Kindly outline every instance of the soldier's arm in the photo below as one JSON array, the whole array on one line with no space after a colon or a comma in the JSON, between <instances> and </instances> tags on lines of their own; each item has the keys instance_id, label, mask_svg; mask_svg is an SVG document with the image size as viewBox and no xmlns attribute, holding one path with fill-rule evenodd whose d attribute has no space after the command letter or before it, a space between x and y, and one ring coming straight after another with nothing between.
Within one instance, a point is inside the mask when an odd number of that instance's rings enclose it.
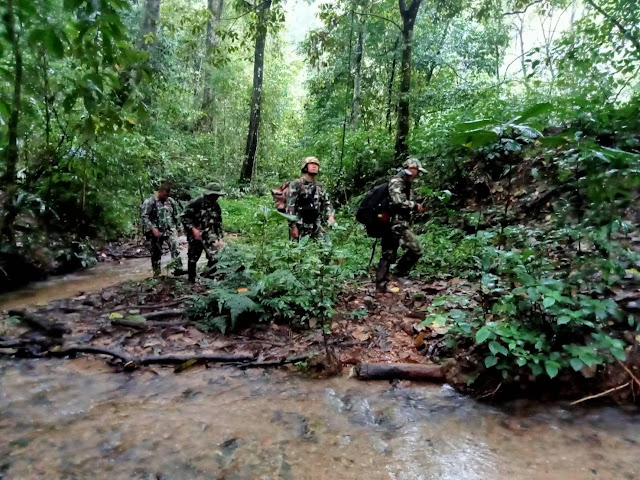
<instances>
[{"instance_id":1,"label":"soldier's arm","mask_svg":"<svg viewBox=\"0 0 640 480\"><path fill-rule=\"evenodd\" d=\"M190 203L188 205L185 209L181 216L181 220L184 227L185 231L190 232L192 228L196 226L195 224L196 220L196 210L198 198Z\"/></svg>"},{"instance_id":2,"label":"soldier's arm","mask_svg":"<svg viewBox=\"0 0 640 480\"><path fill-rule=\"evenodd\" d=\"M399 179L394 179L389 182L389 191L390 201L392 208L399 210L407 210L411 211L416 209L417 205L416 203L408 199L406 194L403 182Z\"/></svg>"},{"instance_id":3,"label":"soldier's arm","mask_svg":"<svg viewBox=\"0 0 640 480\"><path fill-rule=\"evenodd\" d=\"M335 213L335 212L332 206L327 192L325 188L323 188L322 191L322 195L323 209L327 220L334 217Z\"/></svg>"},{"instance_id":4,"label":"soldier's arm","mask_svg":"<svg viewBox=\"0 0 640 480\"><path fill-rule=\"evenodd\" d=\"M153 203L148 199L143 202L141 209L141 213L142 229L145 234L149 232L154 228L158 228L158 226L151 221L151 215L153 207Z\"/></svg>"},{"instance_id":5,"label":"soldier's arm","mask_svg":"<svg viewBox=\"0 0 640 480\"><path fill-rule=\"evenodd\" d=\"M296 208L296 204L300 189L300 181L297 179L290 182L289 191L287 197L286 209L286 213L290 215L297 215Z\"/></svg>"}]
</instances>

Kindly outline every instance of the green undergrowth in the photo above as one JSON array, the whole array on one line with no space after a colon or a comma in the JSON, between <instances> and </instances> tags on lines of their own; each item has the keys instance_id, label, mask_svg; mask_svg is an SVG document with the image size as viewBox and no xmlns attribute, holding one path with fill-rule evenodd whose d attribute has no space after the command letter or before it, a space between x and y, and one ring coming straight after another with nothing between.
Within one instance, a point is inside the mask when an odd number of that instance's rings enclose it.
<instances>
[{"instance_id":1,"label":"green undergrowth","mask_svg":"<svg viewBox=\"0 0 640 480\"><path fill-rule=\"evenodd\" d=\"M239 232L247 235L243 242L230 242L221 250L218 262L216 279L211 281L208 293L193 298L189 311L190 316L198 320L201 329L226 331L243 323L275 321L303 325L312 324L324 325L334 314L338 296L350 283L365 274L370 244L354 241L360 234L358 227L352 224L331 229L323 241L314 241L304 238L299 242L289 242L287 230L288 219L266 205L265 199L242 199L232 207L225 205L228 213L232 208L240 212L246 224L237 223ZM252 208L253 214L247 213Z\"/></svg>"}]
</instances>

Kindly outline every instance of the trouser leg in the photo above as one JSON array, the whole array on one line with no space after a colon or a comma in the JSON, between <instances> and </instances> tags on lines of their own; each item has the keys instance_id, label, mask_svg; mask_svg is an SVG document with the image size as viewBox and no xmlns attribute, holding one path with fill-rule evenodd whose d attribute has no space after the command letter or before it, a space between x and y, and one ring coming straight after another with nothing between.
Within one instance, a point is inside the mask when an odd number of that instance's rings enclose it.
<instances>
[{"instance_id":1,"label":"trouser leg","mask_svg":"<svg viewBox=\"0 0 640 480\"><path fill-rule=\"evenodd\" d=\"M175 233L172 233L167 236L166 241L169 246L173 267L174 265L174 271L179 272L177 271L182 271L183 267L182 258L181 260L180 253L178 247L178 241Z\"/></svg>"},{"instance_id":2,"label":"trouser leg","mask_svg":"<svg viewBox=\"0 0 640 480\"><path fill-rule=\"evenodd\" d=\"M161 272L162 242L160 237L156 237L152 234L149 234L148 238L151 255L151 262L154 276L160 276Z\"/></svg>"},{"instance_id":3,"label":"trouser leg","mask_svg":"<svg viewBox=\"0 0 640 480\"><path fill-rule=\"evenodd\" d=\"M386 286L389 280L389 272L391 265L395 262L399 241L390 230L384 233L381 239L381 257L376 272L376 286L379 291L386 291Z\"/></svg>"},{"instance_id":4,"label":"trouser leg","mask_svg":"<svg viewBox=\"0 0 640 480\"><path fill-rule=\"evenodd\" d=\"M423 249L418 238L409 228L406 227L399 230L399 240L400 246L406 250L397 265L394 272L396 276L401 277L407 276L423 254Z\"/></svg>"},{"instance_id":5,"label":"trouser leg","mask_svg":"<svg viewBox=\"0 0 640 480\"><path fill-rule=\"evenodd\" d=\"M204 248L201 240L189 239L188 256L188 281L191 283L195 283L197 262L201 255Z\"/></svg>"}]
</instances>

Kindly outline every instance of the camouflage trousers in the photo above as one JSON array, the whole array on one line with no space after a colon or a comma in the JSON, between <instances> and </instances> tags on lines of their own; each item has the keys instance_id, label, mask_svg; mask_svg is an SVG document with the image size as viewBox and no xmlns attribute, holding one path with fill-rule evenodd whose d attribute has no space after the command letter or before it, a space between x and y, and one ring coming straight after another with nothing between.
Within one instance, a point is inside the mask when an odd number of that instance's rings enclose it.
<instances>
[{"instance_id":1,"label":"camouflage trousers","mask_svg":"<svg viewBox=\"0 0 640 480\"><path fill-rule=\"evenodd\" d=\"M176 269L182 269L182 261L179 254L177 237L174 232L163 232L161 236L157 237L150 233L147 236L151 253L151 262L154 275L159 275L161 272L161 261L163 244L167 244L169 248L173 263Z\"/></svg>"},{"instance_id":2,"label":"camouflage trousers","mask_svg":"<svg viewBox=\"0 0 640 480\"><path fill-rule=\"evenodd\" d=\"M407 275L423 254L423 249L417 237L410 228L408 222L398 222L392 224L390 228L384 233L381 239L381 246L382 250L375 281L379 284L388 282L389 278L389 271L392 264L396 262L398 246L405 249L405 253L397 263L395 271L396 275L402 277Z\"/></svg>"},{"instance_id":3,"label":"camouflage trousers","mask_svg":"<svg viewBox=\"0 0 640 480\"><path fill-rule=\"evenodd\" d=\"M203 237L201 240L196 240L192 235L188 235L188 264L195 272L195 266L204 251L207 259L209 268L213 267L217 261L217 255L218 248L217 243L220 239L216 238Z\"/></svg>"},{"instance_id":4,"label":"camouflage trousers","mask_svg":"<svg viewBox=\"0 0 640 480\"><path fill-rule=\"evenodd\" d=\"M316 223L314 224L298 224L299 238L307 236L314 240L321 239L325 239L326 233L324 229L320 223Z\"/></svg>"}]
</instances>

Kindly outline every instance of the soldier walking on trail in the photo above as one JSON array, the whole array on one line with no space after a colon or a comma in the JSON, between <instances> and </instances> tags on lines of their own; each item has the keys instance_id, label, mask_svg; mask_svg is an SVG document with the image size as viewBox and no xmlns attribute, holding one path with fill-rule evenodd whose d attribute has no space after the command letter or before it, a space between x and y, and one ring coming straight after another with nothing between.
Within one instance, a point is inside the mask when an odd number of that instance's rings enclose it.
<instances>
[{"instance_id":1,"label":"soldier walking on trail","mask_svg":"<svg viewBox=\"0 0 640 480\"><path fill-rule=\"evenodd\" d=\"M178 204L170 195L170 186L165 184L158 189L156 194L143 202L141 209L142 228L151 250L151 260L154 276L159 276L161 272L161 266L162 248L165 243L169 246L172 262L175 266L174 275L183 274L182 263L179 253L176 233L179 227L178 215L179 217Z\"/></svg>"},{"instance_id":2,"label":"soldier walking on trail","mask_svg":"<svg viewBox=\"0 0 640 480\"><path fill-rule=\"evenodd\" d=\"M397 258L397 250L399 246L406 250L396 265L394 273L396 277L402 278L407 276L409 272L421 257L423 250L417 237L410 228L411 213L420 213L424 210L422 205L411 200L411 183L421 172L426 173L420 162L411 156L403 165L404 169L388 181L389 199L389 204L391 216L389 226L382 236L381 241L382 252L376 275L376 289L380 292L386 292L390 268Z\"/></svg>"},{"instance_id":3,"label":"soldier walking on trail","mask_svg":"<svg viewBox=\"0 0 640 480\"><path fill-rule=\"evenodd\" d=\"M188 240L188 281L194 284L196 276L196 265L203 251L205 252L208 262L209 274L214 268L217 260L216 253L223 244L222 213L217 198L226 195L218 183L209 183L203 195L190 203L185 210L182 216L182 221Z\"/></svg>"},{"instance_id":4,"label":"soldier walking on trail","mask_svg":"<svg viewBox=\"0 0 640 480\"><path fill-rule=\"evenodd\" d=\"M292 181L289 185L289 191L287 199L286 213L297 216L297 220L290 224L290 234L292 239L298 239L305 236L315 239L322 238L325 233L323 224L335 225L334 211L329 200L325 187L315 179L319 171L319 160L315 157L307 157L302 162L301 169L303 176Z\"/></svg>"}]
</instances>

